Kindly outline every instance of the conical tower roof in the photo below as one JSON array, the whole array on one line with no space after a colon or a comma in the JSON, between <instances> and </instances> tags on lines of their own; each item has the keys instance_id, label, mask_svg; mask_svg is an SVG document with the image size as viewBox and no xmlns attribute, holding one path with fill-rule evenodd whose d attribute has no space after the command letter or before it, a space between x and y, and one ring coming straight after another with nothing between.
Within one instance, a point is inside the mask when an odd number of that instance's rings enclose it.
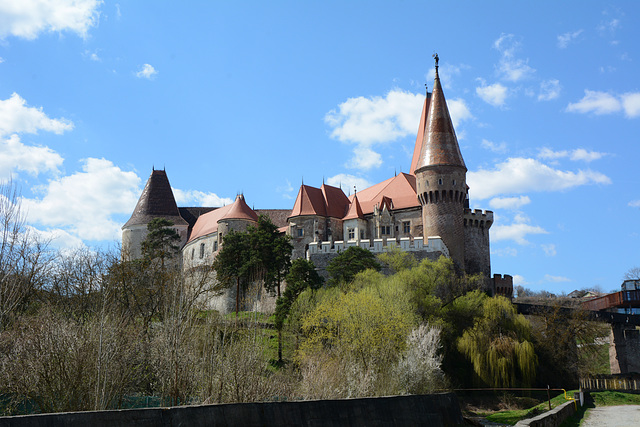
<instances>
[{"instance_id":1,"label":"conical tower roof","mask_svg":"<svg viewBox=\"0 0 640 427\"><path fill-rule=\"evenodd\" d=\"M123 229L129 226L148 224L152 219L160 217L172 221L174 225L187 225L187 222L181 217L167 176L165 170L156 170L154 169L145 186L132 215L123 227Z\"/></svg>"},{"instance_id":2,"label":"conical tower roof","mask_svg":"<svg viewBox=\"0 0 640 427\"><path fill-rule=\"evenodd\" d=\"M246 203L243 195L241 194L236 197L234 202L229 209L220 220L227 219L237 219L248 220L258 222L258 216Z\"/></svg>"},{"instance_id":3,"label":"conical tower roof","mask_svg":"<svg viewBox=\"0 0 640 427\"><path fill-rule=\"evenodd\" d=\"M424 131L424 135L420 149L420 154L414 173L423 168L431 166L441 165L458 166L466 170L466 166L462 157L455 132L443 92L438 72L438 67L436 64L436 68L433 91L430 99L428 103L428 111Z\"/></svg>"},{"instance_id":4,"label":"conical tower roof","mask_svg":"<svg viewBox=\"0 0 640 427\"><path fill-rule=\"evenodd\" d=\"M346 215L343 219L344 220L355 219L364 219L364 215L356 194L354 197L353 201L349 207L349 209Z\"/></svg>"},{"instance_id":5,"label":"conical tower roof","mask_svg":"<svg viewBox=\"0 0 640 427\"><path fill-rule=\"evenodd\" d=\"M421 152L422 144L424 138L426 123L427 116L430 102L431 94L427 91L421 115L418 131L410 168L409 174L413 175L417 167Z\"/></svg>"}]
</instances>

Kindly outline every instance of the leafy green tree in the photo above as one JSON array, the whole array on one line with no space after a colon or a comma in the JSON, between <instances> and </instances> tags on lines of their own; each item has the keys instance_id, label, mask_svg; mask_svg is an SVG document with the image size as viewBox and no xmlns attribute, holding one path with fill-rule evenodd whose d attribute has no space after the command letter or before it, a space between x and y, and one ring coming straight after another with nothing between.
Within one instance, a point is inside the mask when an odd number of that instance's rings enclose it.
<instances>
[{"instance_id":1,"label":"leafy green tree","mask_svg":"<svg viewBox=\"0 0 640 427\"><path fill-rule=\"evenodd\" d=\"M236 290L236 318L238 317L240 296L241 291L250 281L252 277L252 273L251 254L249 236L247 232L238 232L232 230L223 237L223 244L216 257L213 264L213 268L217 275L218 281L229 288L235 280Z\"/></svg>"},{"instance_id":2,"label":"leafy green tree","mask_svg":"<svg viewBox=\"0 0 640 427\"><path fill-rule=\"evenodd\" d=\"M180 249L179 245L180 241L180 237L177 231L173 227L173 222L164 218L154 218L147 224L147 236L141 245L144 258L148 260L159 260L162 269L164 269L166 260L174 259L178 253Z\"/></svg>"},{"instance_id":3,"label":"leafy green tree","mask_svg":"<svg viewBox=\"0 0 640 427\"><path fill-rule=\"evenodd\" d=\"M494 387L511 387L517 384L528 386L534 381L537 359L531 339L531 326L524 316L517 313L516 309L510 301L503 297L488 298L484 301L482 316L476 319L473 328L466 329L458 341L458 348L472 363L476 374L486 383Z\"/></svg>"},{"instance_id":4,"label":"leafy green tree","mask_svg":"<svg viewBox=\"0 0 640 427\"><path fill-rule=\"evenodd\" d=\"M260 214L257 226L251 227L247 230L250 242L251 252L250 261L252 265L250 268L255 272L261 272L255 276L261 275L264 280L265 289L270 292L275 292L278 297L282 296L280 286L291 265L291 254L293 247L290 242L290 237L278 231L277 227L273 224L269 217Z\"/></svg>"},{"instance_id":5,"label":"leafy green tree","mask_svg":"<svg viewBox=\"0 0 640 427\"><path fill-rule=\"evenodd\" d=\"M395 273L418 266L418 262L413 254L407 251L403 251L396 247L391 247L391 249L378 255L378 260L389 267L393 273Z\"/></svg>"},{"instance_id":6,"label":"leafy green tree","mask_svg":"<svg viewBox=\"0 0 640 427\"><path fill-rule=\"evenodd\" d=\"M353 246L348 248L332 259L327 267L327 271L330 276L330 285L348 284L352 282L357 273L369 269L379 271L381 266L376 259L375 255L368 250L357 246Z\"/></svg>"},{"instance_id":7,"label":"leafy green tree","mask_svg":"<svg viewBox=\"0 0 640 427\"><path fill-rule=\"evenodd\" d=\"M282 330L284 323L289 315L291 307L301 292L308 288L315 290L322 286L324 280L317 272L313 263L303 258L294 260L286 277L287 286L282 296L276 300L275 321L275 326L278 331L278 361L282 363Z\"/></svg>"}]
</instances>

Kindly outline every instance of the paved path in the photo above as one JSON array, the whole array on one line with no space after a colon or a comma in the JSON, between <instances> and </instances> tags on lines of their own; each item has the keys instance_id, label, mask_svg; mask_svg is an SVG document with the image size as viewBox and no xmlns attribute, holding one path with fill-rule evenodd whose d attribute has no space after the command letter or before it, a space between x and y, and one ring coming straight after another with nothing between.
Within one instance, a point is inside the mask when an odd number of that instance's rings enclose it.
<instances>
[{"instance_id":1,"label":"paved path","mask_svg":"<svg viewBox=\"0 0 640 427\"><path fill-rule=\"evenodd\" d=\"M599 407L593 408L588 411L587 415L583 420L581 427L635 427L640 426L640 406L634 405L626 405L622 406L615 406Z\"/></svg>"}]
</instances>

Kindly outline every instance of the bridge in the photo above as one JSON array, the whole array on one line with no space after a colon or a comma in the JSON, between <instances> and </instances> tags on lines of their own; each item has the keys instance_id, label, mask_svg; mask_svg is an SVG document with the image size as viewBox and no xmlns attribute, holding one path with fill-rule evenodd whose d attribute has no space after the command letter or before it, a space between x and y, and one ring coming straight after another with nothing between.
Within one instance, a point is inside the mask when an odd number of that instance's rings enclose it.
<instances>
[{"instance_id":1,"label":"bridge","mask_svg":"<svg viewBox=\"0 0 640 427\"><path fill-rule=\"evenodd\" d=\"M611 324L609 355L611 371L612 374L640 373L640 332L637 328L640 324L640 315L605 311L601 311L607 309L636 308L632 305L640 306L640 290L622 291L584 302L581 309L534 304L514 303L519 313L529 315L542 315L550 309L558 310L562 314L567 316L579 310L585 313L587 320L605 322Z\"/></svg>"}]
</instances>

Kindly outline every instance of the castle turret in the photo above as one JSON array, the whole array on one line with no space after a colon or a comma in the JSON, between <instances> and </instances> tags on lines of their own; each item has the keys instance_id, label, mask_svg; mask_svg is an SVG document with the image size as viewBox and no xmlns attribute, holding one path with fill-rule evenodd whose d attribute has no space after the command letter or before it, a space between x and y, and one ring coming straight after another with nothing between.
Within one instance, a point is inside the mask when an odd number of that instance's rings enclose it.
<instances>
[{"instance_id":1,"label":"castle turret","mask_svg":"<svg viewBox=\"0 0 640 427\"><path fill-rule=\"evenodd\" d=\"M464 207L467 192L466 177L467 168L462 157L453 125L449 113L438 73L438 59L436 55L436 67L433 91L425 103L426 115L420 125L423 137L419 151L418 159L414 159L417 188L416 188L418 199L422 207L423 231L424 237L433 236L440 236L449 250L450 256L459 267L464 270L465 264Z\"/></svg>"},{"instance_id":2,"label":"castle turret","mask_svg":"<svg viewBox=\"0 0 640 427\"><path fill-rule=\"evenodd\" d=\"M130 218L122 228L123 232L122 239L123 252L128 258L135 259L141 257L141 245L147 234L147 225L153 218L162 218L171 221L174 227L181 237L181 246L187 241L188 224L180 215L168 178L165 171L153 169L151 174Z\"/></svg>"}]
</instances>

